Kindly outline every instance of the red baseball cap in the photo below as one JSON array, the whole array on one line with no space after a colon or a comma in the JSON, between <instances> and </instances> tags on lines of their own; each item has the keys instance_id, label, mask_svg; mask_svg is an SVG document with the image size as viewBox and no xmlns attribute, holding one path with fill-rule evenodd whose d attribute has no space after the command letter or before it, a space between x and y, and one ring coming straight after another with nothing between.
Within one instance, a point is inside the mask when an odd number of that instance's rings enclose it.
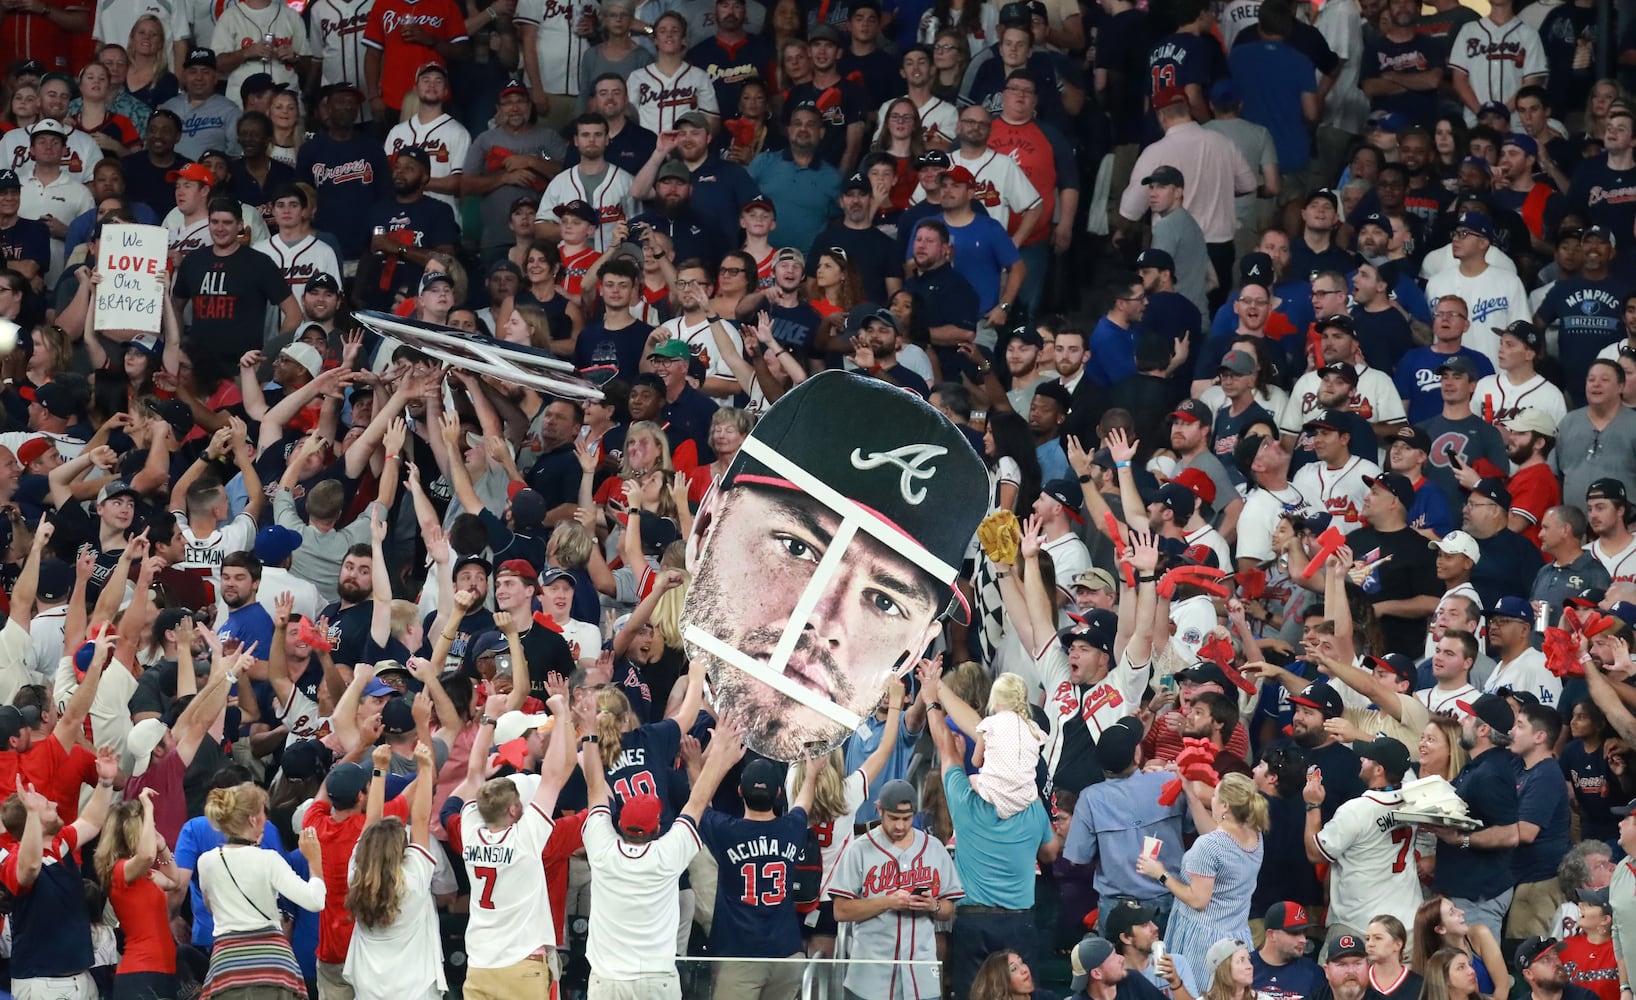
<instances>
[{"instance_id":1,"label":"red baseball cap","mask_svg":"<svg viewBox=\"0 0 1636 1000\"><path fill-rule=\"evenodd\" d=\"M963 185L970 186L975 184L975 178L968 169L962 166L953 166L942 175L945 183L951 182Z\"/></svg>"},{"instance_id":2,"label":"red baseball cap","mask_svg":"<svg viewBox=\"0 0 1636 1000\"><path fill-rule=\"evenodd\" d=\"M1213 505L1217 494L1215 484L1208 474L1196 467L1189 467L1179 472L1171 481L1185 487L1204 503Z\"/></svg>"},{"instance_id":3,"label":"red baseball cap","mask_svg":"<svg viewBox=\"0 0 1636 1000\"><path fill-rule=\"evenodd\" d=\"M174 184L179 180L184 179L212 187L215 183L215 175L209 168L197 163L189 163L177 170L166 172L166 184Z\"/></svg>"},{"instance_id":4,"label":"red baseball cap","mask_svg":"<svg viewBox=\"0 0 1636 1000\"><path fill-rule=\"evenodd\" d=\"M55 447L51 439L44 436L37 436L27 440L16 449L16 457L19 463L25 467Z\"/></svg>"},{"instance_id":5,"label":"red baseball cap","mask_svg":"<svg viewBox=\"0 0 1636 1000\"><path fill-rule=\"evenodd\" d=\"M1176 105L1190 103L1184 89L1176 87L1166 87L1154 92L1151 101L1151 105L1154 110L1159 110Z\"/></svg>"},{"instance_id":6,"label":"red baseball cap","mask_svg":"<svg viewBox=\"0 0 1636 1000\"><path fill-rule=\"evenodd\" d=\"M650 837L657 834L662 812L662 808L659 798L652 794L643 794L626 799L620 812L619 823L619 831L627 836Z\"/></svg>"}]
</instances>

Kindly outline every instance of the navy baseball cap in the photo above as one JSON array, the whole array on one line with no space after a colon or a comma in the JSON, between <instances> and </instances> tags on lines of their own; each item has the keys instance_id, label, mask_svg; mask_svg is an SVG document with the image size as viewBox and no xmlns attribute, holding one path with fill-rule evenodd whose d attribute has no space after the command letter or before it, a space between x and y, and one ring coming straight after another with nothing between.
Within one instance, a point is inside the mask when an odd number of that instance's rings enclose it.
<instances>
[{"instance_id":1,"label":"navy baseball cap","mask_svg":"<svg viewBox=\"0 0 1636 1000\"><path fill-rule=\"evenodd\" d=\"M783 768L779 764L764 758L758 758L745 765L739 783L740 794L747 808L763 811L772 809L783 781Z\"/></svg>"},{"instance_id":2,"label":"navy baseball cap","mask_svg":"<svg viewBox=\"0 0 1636 1000\"><path fill-rule=\"evenodd\" d=\"M1456 223L1455 231L1465 230L1489 240L1493 240L1493 233L1491 221L1488 215L1478 212L1467 212L1460 215ZM1481 161L1484 167L1487 167L1486 161Z\"/></svg>"}]
</instances>

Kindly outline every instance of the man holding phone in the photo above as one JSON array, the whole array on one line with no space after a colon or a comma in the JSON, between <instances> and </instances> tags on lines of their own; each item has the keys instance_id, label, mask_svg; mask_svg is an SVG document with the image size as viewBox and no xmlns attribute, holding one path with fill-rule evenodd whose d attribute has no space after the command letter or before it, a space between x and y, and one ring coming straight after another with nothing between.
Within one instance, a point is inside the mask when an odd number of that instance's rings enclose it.
<instances>
[{"instance_id":1,"label":"man holding phone","mask_svg":"<svg viewBox=\"0 0 1636 1000\"><path fill-rule=\"evenodd\" d=\"M934 921L952 918L956 901L964 895L953 861L941 842L914 827L919 801L911 783L900 779L886 782L877 798L881 825L852 841L837 860L830 886L836 920L857 923L852 958L896 960L892 965L853 962L848 968L845 983L846 993L870 1000L931 1000L941 996L940 966L937 961Z\"/></svg>"}]
</instances>

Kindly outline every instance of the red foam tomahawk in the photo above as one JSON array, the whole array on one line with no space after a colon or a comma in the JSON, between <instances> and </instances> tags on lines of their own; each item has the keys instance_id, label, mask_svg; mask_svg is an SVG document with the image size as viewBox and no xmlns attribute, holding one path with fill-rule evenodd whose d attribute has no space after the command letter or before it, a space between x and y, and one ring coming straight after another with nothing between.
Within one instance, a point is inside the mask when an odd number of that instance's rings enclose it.
<instances>
[{"instance_id":1,"label":"red foam tomahawk","mask_svg":"<svg viewBox=\"0 0 1636 1000\"><path fill-rule=\"evenodd\" d=\"M1135 568L1126 561L1127 546L1123 534L1122 528L1112 511L1105 511L1103 516L1108 535L1116 549L1116 561L1120 567L1124 585L1128 588L1134 588L1137 584Z\"/></svg>"},{"instance_id":2,"label":"red foam tomahawk","mask_svg":"<svg viewBox=\"0 0 1636 1000\"><path fill-rule=\"evenodd\" d=\"M1345 536L1337 526L1332 525L1318 536L1319 549L1305 568L1302 574L1302 579L1310 579L1345 543Z\"/></svg>"},{"instance_id":3,"label":"red foam tomahawk","mask_svg":"<svg viewBox=\"0 0 1636 1000\"><path fill-rule=\"evenodd\" d=\"M1226 598L1230 595L1228 589L1223 581L1226 574L1223 570L1212 567L1195 565L1187 565L1171 569L1160 579L1157 589L1158 595L1168 600L1172 598L1177 586L1186 585L1196 587L1215 597Z\"/></svg>"},{"instance_id":4,"label":"red foam tomahawk","mask_svg":"<svg viewBox=\"0 0 1636 1000\"><path fill-rule=\"evenodd\" d=\"M299 642L307 645L314 649L329 652L333 652L333 645L325 632L317 628L308 617L303 616L299 619L297 637Z\"/></svg>"},{"instance_id":5,"label":"red foam tomahawk","mask_svg":"<svg viewBox=\"0 0 1636 1000\"><path fill-rule=\"evenodd\" d=\"M1247 694L1255 694L1257 687L1242 675L1234 665L1236 653L1230 641L1219 636L1213 636L1199 648L1199 658L1219 667L1230 682Z\"/></svg>"},{"instance_id":6,"label":"red foam tomahawk","mask_svg":"<svg viewBox=\"0 0 1636 1000\"><path fill-rule=\"evenodd\" d=\"M1199 781L1214 789L1219 782L1219 775L1214 766L1217 751L1207 738L1184 738L1183 747L1175 759L1181 776L1173 779L1165 785L1158 800L1160 804L1167 807L1175 803L1183 791L1183 782L1187 780Z\"/></svg>"}]
</instances>

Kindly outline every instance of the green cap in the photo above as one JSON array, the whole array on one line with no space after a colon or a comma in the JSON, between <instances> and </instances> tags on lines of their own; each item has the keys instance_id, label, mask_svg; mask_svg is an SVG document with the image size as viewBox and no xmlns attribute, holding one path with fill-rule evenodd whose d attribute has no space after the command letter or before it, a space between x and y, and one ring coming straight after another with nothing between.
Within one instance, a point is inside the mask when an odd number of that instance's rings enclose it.
<instances>
[{"instance_id":1,"label":"green cap","mask_svg":"<svg viewBox=\"0 0 1636 1000\"><path fill-rule=\"evenodd\" d=\"M673 338L658 345L650 352L649 357L661 357L671 359L687 359L691 357L691 351L687 342L681 339Z\"/></svg>"}]
</instances>

